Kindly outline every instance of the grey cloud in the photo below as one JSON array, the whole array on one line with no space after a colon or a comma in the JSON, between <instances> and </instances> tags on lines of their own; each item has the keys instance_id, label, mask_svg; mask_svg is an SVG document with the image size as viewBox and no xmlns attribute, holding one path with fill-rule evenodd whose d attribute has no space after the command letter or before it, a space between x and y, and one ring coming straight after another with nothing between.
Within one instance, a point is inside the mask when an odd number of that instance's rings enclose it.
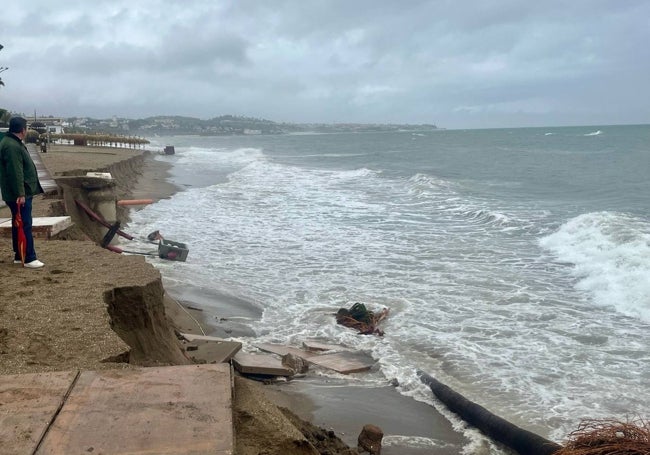
<instances>
[{"instance_id":1,"label":"grey cloud","mask_svg":"<svg viewBox=\"0 0 650 455\"><path fill-rule=\"evenodd\" d=\"M164 0L73 2L31 1L6 28L0 63L12 69L2 74L7 87L0 89L0 107L30 112L35 108L60 115L154 115L160 113L181 113L205 118L226 113L266 116L272 119L298 121L389 121L432 122L451 127L578 123L593 121L610 123L647 121L649 100L644 79L649 72L650 4L640 0L617 2L604 0L560 2L413 0L406 3L382 0L312 2L277 0L272 2L203 0L182 3Z\"/></svg>"}]
</instances>

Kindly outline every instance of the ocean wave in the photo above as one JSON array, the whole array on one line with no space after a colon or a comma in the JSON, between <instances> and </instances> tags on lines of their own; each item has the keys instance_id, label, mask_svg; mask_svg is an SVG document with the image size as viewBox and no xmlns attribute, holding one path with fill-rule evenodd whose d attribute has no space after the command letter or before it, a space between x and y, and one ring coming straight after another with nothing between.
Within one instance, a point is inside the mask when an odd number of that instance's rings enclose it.
<instances>
[{"instance_id":1,"label":"ocean wave","mask_svg":"<svg viewBox=\"0 0 650 455\"><path fill-rule=\"evenodd\" d=\"M623 214L610 212L596 212L580 215L570 220L560 227L556 232L541 239L540 246L553 253L559 261L572 264L572 274L577 278L576 288L589 294L597 306L612 307L624 315L650 322L650 282L647 278L650 274L650 238L647 221Z\"/></svg>"},{"instance_id":2,"label":"ocean wave","mask_svg":"<svg viewBox=\"0 0 650 455\"><path fill-rule=\"evenodd\" d=\"M596 136L601 135L604 133L600 130L597 130L597 131L589 133L584 134L584 136Z\"/></svg>"},{"instance_id":3,"label":"ocean wave","mask_svg":"<svg viewBox=\"0 0 650 455\"><path fill-rule=\"evenodd\" d=\"M505 214L484 209L478 209L476 210L471 210L466 213L469 219L473 221L477 221L498 226L507 226L512 224L513 222L512 218Z\"/></svg>"},{"instance_id":4,"label":"ocean wave","mask_svg":"<svg viewBox=\"0 0 650 455\"><path fill-rule=\"evenodd\" d=\"M417 193L428 193L426 194L436 193L436 194L443 190L446 193L456 193L454 186L450 181L436 177L431 175L418 173L409 178L409 182L411 189Z\"/></svg>"},{"instance_id":5,"label":"ocean wave","mask_svg":"<svg viewBox=\"0 0 650 455\"><path fill-rule=\"evenodd\" d=\"M341 179L345 180L346 179L353 179L367 177L375 176L380 174L380 172L372 170L365 168L361 168L357 169L344 171L337 171L332 174L332 178Z\"/></svg>"}]
</instances>

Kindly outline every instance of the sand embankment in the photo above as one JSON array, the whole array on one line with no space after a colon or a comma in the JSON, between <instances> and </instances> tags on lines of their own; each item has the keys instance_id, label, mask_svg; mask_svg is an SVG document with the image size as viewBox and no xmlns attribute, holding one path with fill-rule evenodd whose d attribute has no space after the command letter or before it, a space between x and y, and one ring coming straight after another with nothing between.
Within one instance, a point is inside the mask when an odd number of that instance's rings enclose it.
<instances>
[{"instance_id":1,"label":"sand embankment","mask_svg":"<svg viewBox=\"0 0 650 455\"><path fill-rule=\"evenodd\" d=\"M124 360L136 358L139 365L184 363L180 348L166 337L146 336L152 323L164 332L173 334L172 327L179 326L186 332L198 333L197 318L192 317L172 299L165 297L160 273L140 256L119 255L99 247L86 233L88 218L77 216L77 226L60 236L63 240L35 240L37 255L47 266L38 270L25 269L12 263L11 239L0 238L0 337L0 375L71 370L97 370L109 368L134 368ZM237 446L236 454L243 455L263 453L289 455L326 453L337 454L353 454L332 433L298 420L302 433L289 418L267 399L259 385L239 378L235 384L234 415ZM41 157L52 176L84 175L88 171L110 172L117 181L117 198L146 197L157 199L171 196L177 189L166 180L168 166L152 159L151 155L140 150L63 146L53 146ZM34 216L57 216L78 209L67 206L55 195L40 196L34 199ZM7 207L0 209L0 218L10 218ZM117 215L125 218L126 212Z\"/></svg>"}]
</instances>

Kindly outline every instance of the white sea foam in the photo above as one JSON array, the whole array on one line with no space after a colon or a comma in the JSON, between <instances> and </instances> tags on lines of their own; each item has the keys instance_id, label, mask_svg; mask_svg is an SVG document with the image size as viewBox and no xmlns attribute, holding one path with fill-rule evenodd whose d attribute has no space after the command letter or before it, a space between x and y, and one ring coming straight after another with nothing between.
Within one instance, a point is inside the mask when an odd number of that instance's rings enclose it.
<instances>
[{"instance_id":1,"label":"white sea foam","mask_svg":"<svg viewBox=\"0 0 650 455\"><path fill-rule=\"evenodd\" d=\"M602 134L604 133L600 130L598 130L593 132L584 134L584 136L597 136Z\"/></svg>"},{"instance_id":2,"label":"white sea foam","mask_svg":"<svg viewBox=\"0 0 650 455\"><path fill-rule=\"evenodd\" d=\"M501 416L557 440L566 436L583 416L607 417L642 413L650 404L638 375L646 374L650 362L648 329L639 299L650 293L644 286L648 272L647 224L641 219L613 213L588 214L571 220L548 236L549 219L558 224L550 210L536 210L512 199L506 203L489 198L466 181L444 179L428 173L399 178L365 168L342 170L293 166L268 158L261 149L208 149L179 147L180 153L168 159L189 175L226 169L228 176L217 184L199 185L134 213L131 230L145 234L159 228L167 238L188 242L191 251L187 263L158 262L165 279L188 285L214 286L218 291L253 302L265 311L255 324L258 340L299 343L303 337L319 337L367 351L378 361L378 371L347 378L365 384L385 383L385 378L398 378L401 393L432 404L431 392L414 374L415 369L424 370ZM383 338L361 337L335 323L332 312L357 300L374 308L391 307ZM472 447L484 446L485 440L472 435ZM470 430L458 423L457 428L469 434Z\"/></svg>"},{"instance_id":3,"label":"white sea foam","mask_svg":"<svg viewBox=\"0 0 650 455\"><path fill-rule=\"evenodd\" d=\"M611 306L623 314L650 322L650 236L647 223L642 220L620 214L608 212L600 212L581 215L568 221L556 232L542 239L540 244L555 254L559 261L572 263L572 272L577 279L576 287L591 294L595 304L602 306Z\"/></svg>"},{"instance_id":4,"label":"white sea foam","mask_svg":"<svg viewBox=\"0 0 650 455\"><path fill-rule=\"evenodd\" d=\"M449 444L444 441L431 438L403 435L397 435L391 434L384 437L382 441L382 446L386 447L397 446L418 449L428 449L432 450L453 449L453 445Z\"/></svg>"}]
</instances>

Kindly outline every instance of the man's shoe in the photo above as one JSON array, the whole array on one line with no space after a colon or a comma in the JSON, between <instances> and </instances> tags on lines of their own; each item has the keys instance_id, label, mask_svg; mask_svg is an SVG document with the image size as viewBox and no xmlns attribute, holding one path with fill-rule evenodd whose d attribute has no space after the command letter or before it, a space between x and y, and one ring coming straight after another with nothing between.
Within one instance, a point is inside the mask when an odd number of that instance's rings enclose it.
<instances>
[{"instance_id":1,"label":"man's shoe","mask_svg":"<svg viewBox=\"0 0 650 455\"><path fill-rule=\"evenodd\" d=\"M26 268L30 268L35 269L44 267L45 264L40 261L36 259L28 263L25 263L24 266Z\"/></svg>"},{"instance_id":2,"label":"man's shoe","mask_svg":"<svg viewBox=\"0 0 650 455\"><path fill-rule=\"evenodd\" d=\"M15 260L14 259L13 264L22 264L22 261L20 260Z\"/></svg>"}]
</instances>

